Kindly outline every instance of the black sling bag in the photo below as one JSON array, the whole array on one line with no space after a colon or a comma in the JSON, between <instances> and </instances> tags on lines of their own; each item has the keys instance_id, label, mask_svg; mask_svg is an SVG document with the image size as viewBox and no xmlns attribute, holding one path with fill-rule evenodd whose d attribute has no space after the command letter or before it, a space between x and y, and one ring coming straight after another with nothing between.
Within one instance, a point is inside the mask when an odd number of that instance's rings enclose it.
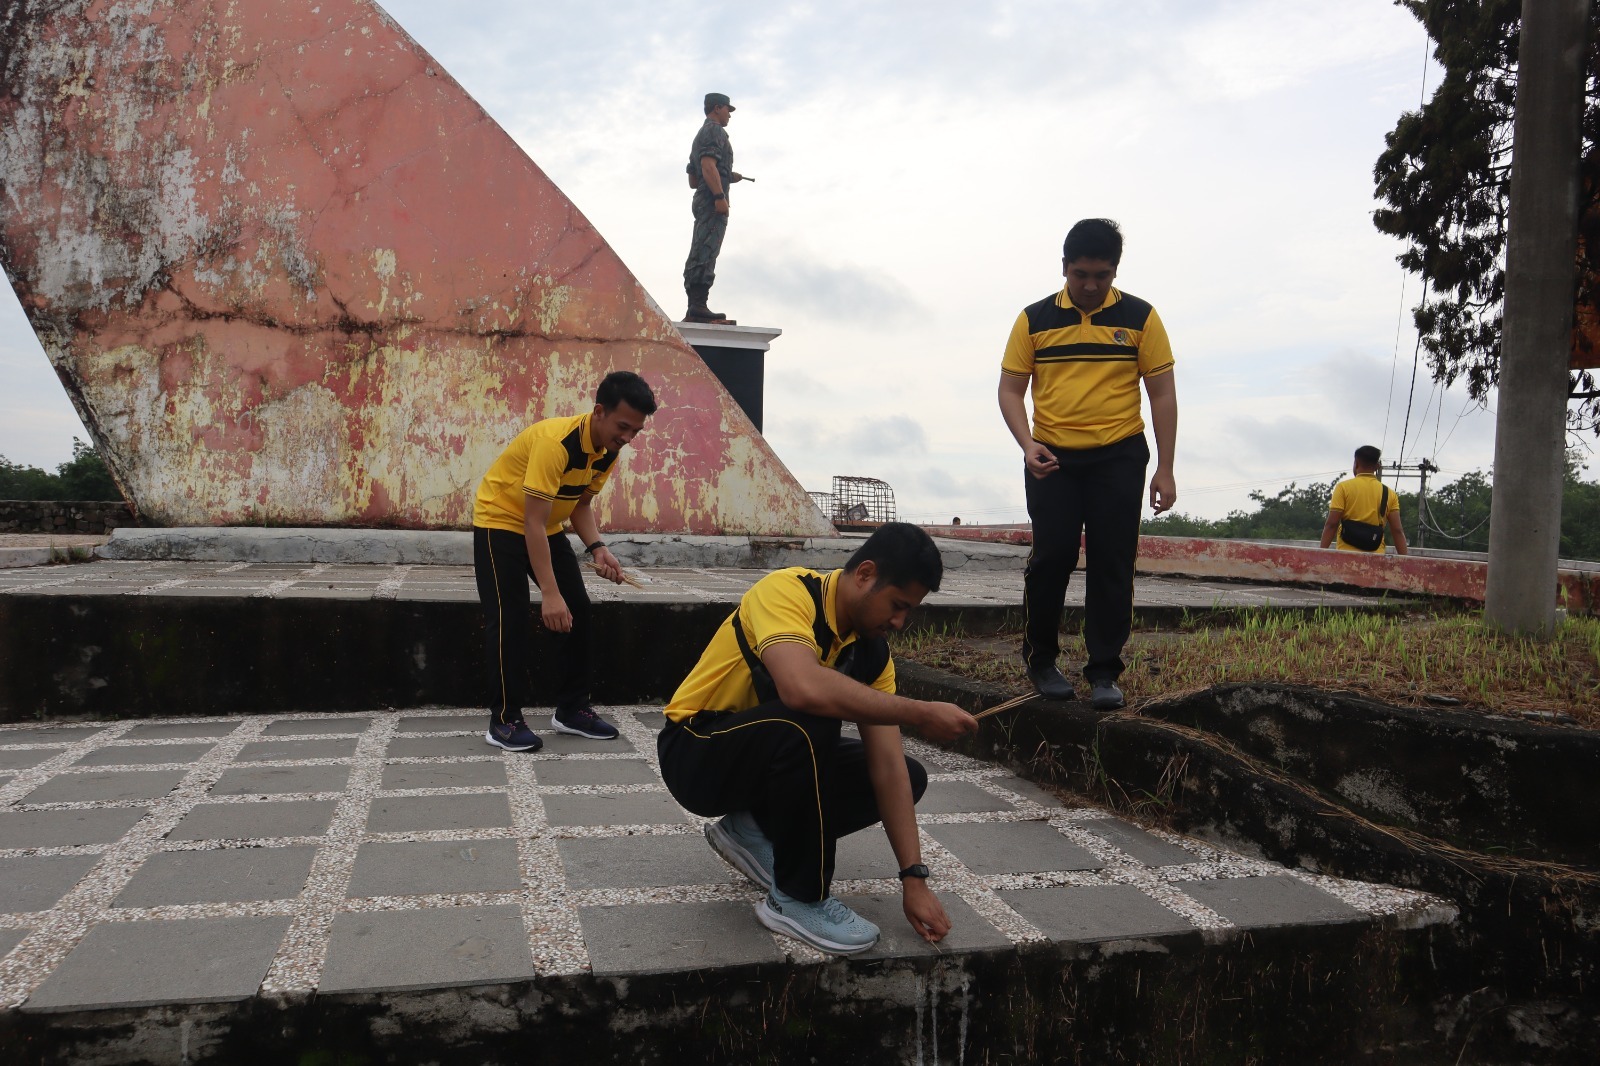
<instances>
[{"instance_id":1,"label":"black sling bag","mask_svg":"<svg viewBox=\"0 0 1600 1066\"><path fill-rule=\"evenodd\" d=\"M1388 493L1387 487L1383 485L1378 515L1380 522L1376 524L1357 522L1347 519L1340 520L1340 537L1348 544L1363 551L1372 552L1379 551L1383 549L1385 527L1383 523L1386 518Z\"/></svg>"},{"instance_id":2,"label":"black sling bag","mask_svg":"<svg viewBox=\"0 0 1600 1066\"><path fill-rule=\"evenodd\" d=\"M887 639L879 638L859 638L845 647L834 664L833 669L869 686L878 679L890 657ZM729 619L739 648L750 671L758 702L768 703L779 700L777 688L770 674L745 637L738 608ZM827 623L822 597L822 580L810 574L801 574L799 579L810 594L814 607L813 635L824 656L837 638Z\"/></svg>"}]
</instances>

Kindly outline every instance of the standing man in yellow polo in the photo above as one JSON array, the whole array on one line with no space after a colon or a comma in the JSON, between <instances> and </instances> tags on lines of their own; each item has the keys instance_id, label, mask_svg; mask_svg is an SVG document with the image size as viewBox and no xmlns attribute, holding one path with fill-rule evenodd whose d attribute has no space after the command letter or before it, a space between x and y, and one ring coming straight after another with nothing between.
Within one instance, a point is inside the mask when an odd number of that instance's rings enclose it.
<instances>
[{"instance_id":1,"label":"standing man in yellow polo","mask_svg":"<svg viewBox=\"0 0 1600 1066\"><path fill-rule=\"evenodd\" d=\"M1122 255L1122 235L1115 221L1088 218L1073 225L1063 245L1064 289L1025 308L1015 321L1003 359L997 400L1006 424L1024 454L1026 499L1033 528L1033 546L1025 574L1025 633L1023 653L1030 680L1039 693L1050 698L1071 699L1075 688L1057 666L1059 626L1068 582L1078 563L1080 540L1086 541L1089 560L1085 582L1085 635L1088 657L1083 669L1096 709L1113 709L1125 703L1117 681L1125 665L1120 655L1131 631L1133 583L1145 473L1149 459L1139 392L1141 380L1149 397L1157 451L1157 468L1149 483L1148 500L1157 515L1169 509L1177 499L1173 471L1177 415L1172 353L1163 324L1150 303L1112 287ZM1031 387L1033 409L1031 428L1024 400Z\"/></svg>"},{"instance_id":2,"label":"standing man in yellow polo","mask_svg":"<svg viewBox=\"0 0 1600 1066\"><path fill-rule=\"evenodd\" d=\"M576 556L561 526L569 520L600 575L616 583L623 579L620 565L601 540L590 503L603 486L622 448L630 443L658 407L651 389L638 374L615 370L601 381L592 412L542 420L521 432L490 468L478 488L474 512L474 569L485 621L490 679L490 723L484 739L490 744L511 751L538 751L544 743L525 723L522 711L527 686L531 629L528 578L532 577L541 590L541 615L544 625L558 636L552 668L556 674L554 730L595 739L614 739L619 731L595 713L589 703L589 602Z\"/></svg>"},{"instance_id":3,"label":"standing man in yellow polo","mask_svg":"<svg viewBox=\"0 0 1600 1066\"><path fill-rule=\"evenodd\" d=\"M1338 550L1383 553L1385 526L1391 535L1397 554L1408 555L1408 545L1403 529L1397 495L1382 485L1377 476L1381 463L1381 451L1370 445L1355 450L1351 477L1341 481L1334 488L1319 547L1326 549L1336 541Z\"/></svg>"}]
</instances>

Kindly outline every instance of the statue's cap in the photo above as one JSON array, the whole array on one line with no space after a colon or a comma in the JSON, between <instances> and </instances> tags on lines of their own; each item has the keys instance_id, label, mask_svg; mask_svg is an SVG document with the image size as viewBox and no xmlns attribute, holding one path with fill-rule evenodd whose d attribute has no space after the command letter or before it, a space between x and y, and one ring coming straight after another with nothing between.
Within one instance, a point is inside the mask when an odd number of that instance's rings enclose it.
<instances>
[{"instance_id":1,"label":"statue's cap","mask_svg":"<svg viewBox=\"0 0 1600 1066\"><path fill-rule=\"evenodd\" d=\"M731 111L736 110L735 106L731 104L729 97L722 93L712 92L706 94L704 100L704 109L708 111L719 106L728 106Z\"/></svg>"}]
</instances>

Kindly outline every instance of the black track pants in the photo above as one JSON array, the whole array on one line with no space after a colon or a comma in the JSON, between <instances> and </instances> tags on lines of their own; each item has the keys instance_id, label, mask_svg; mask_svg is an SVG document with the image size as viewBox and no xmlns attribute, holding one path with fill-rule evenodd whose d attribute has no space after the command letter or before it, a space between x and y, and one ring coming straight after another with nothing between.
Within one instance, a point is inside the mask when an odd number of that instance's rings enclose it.
<instances>
[{"instance_id":1,"label":"black track pants","mask_svg":"<svg viewBox=\"0 0 1600 1066\"><path fill-rule=\"evenodd\" d=\"M528 581L534 576L523 535L505 530L474 527L474 567L479 598L484 613L488 672L488 705L492 719L503 723L521 719L527 698L532 634L532 610ZM554 635L555 709L564 710L587 705L590 685L589 644L590 604L574 551L565 534L548 537L553 571L558 589L573 617L571 632Z\"/></svg>"},{"instance_id":2,"label":"black track pants","mask_svg":"<svg viewBox=\"0 0 1600 1066\"><path fill-rule=\"evenodd\" d=\"M1059 652L1058 634L1068 581L1078 564L1080 540L1086 544L1090 559L1085 575L1085 635L1088 657L1082 674L1091 681L1116 679L1124 669L1121 653L1131 630L1135 564L1149 450L1142 434L1104 447L1089 449L1051 449L1061 466L1043 479L1025 473L1027 504L1033 527L1033 546L1025 574L1024 601L1026 624L1023 652L1029 670L1053 666Z\"/></svg>"},{"instance_id":3,"label":"black track pants","mask_svg":"<svg viewBox=\"0 0 1600 1066\"><path fill-rule=\"evenodd\" d=\"M774 845L776 884L787 896L812 903L827 897L833 874L836 840L881 820L862 741L840 737L840 720L800 713L774 701L742 712L702 712L682 725L669 721L657 739L662 777L674 798L693 813L710 818L748 809ZM906 758L914 802L926 790L927 774L920 762Z\"/></svg>"}]
</instances>

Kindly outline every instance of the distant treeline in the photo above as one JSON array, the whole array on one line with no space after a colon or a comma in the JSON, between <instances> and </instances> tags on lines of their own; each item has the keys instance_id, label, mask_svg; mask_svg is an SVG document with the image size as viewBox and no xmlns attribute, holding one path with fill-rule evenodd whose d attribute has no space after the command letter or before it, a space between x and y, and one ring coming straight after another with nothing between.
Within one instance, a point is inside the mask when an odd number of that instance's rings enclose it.
<instances>
[{"instance_id":1,"label":"distant treeline","mask_svg":"<svg viewBox=\"0 0 1600 1066\"><path fill-rule=\"evenodd\" d=\"M1252 511L1237 510L1219 520L1203 520L1176 513L1143 522L1142 531L1149 535L1272 540L1315 540L1320 537L1335 481L1299 486L1293 483L1272 497L1258 491L1249 494L1258 507ZM1451 483L1429 490L1427 548L1484 552L1488 550L1489 522L1492 488L1489 476L1481 471L1472 471ZM1600 484L1579 480L1579 454L1570 451L1567 458L1562 512L1560 557L1567 559L1600 561ZM1399 491L1401 514L1408 541L1414 546L1419 542L1418 505L1416 493Z\"/></svg>"},{"instance_id":2,"label":"distant treeline","mask_svg":"<svg viewBox=\"0 0 1600 1066\"><path fill-rule=\"evenodd\" d=\"M74 437L72 459L58 465L54 474L36 467L17 465L0 455L0 500L23 500L119 501L122 496L100 456L92 446Z\"/></svg>"}]
</instances>

